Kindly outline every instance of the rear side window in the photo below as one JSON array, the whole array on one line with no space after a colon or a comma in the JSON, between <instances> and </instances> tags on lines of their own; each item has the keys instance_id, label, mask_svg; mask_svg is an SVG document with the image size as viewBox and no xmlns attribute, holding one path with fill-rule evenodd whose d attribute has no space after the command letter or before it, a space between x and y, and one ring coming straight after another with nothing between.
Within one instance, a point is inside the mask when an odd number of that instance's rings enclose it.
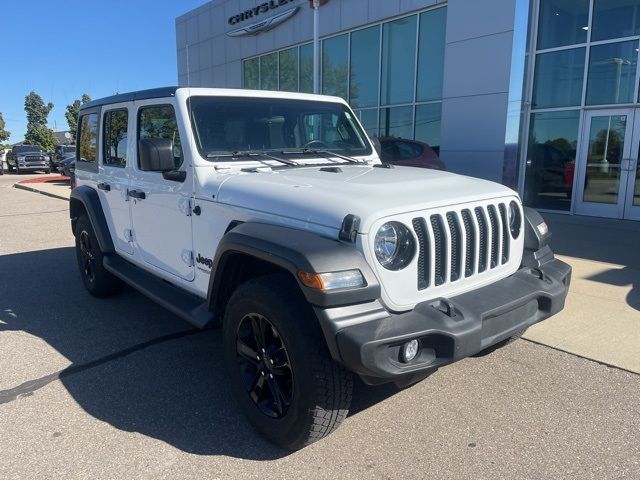
<instances>
[{"instance_id":1,"label":"rear side window","mask_svg":"<svg viewBox=\"0 0 640 480\"><path fill-rule=\"evenodd\" d=\"M161 138L170 139L173 143L173 151L175 168L177 169L181 166L183 159L181 143L176 118L174 109L172 105L158 105L156 106L141 107L138 112L138 140L149 138Z\"/></svg>"},{"instance_id":2,"label":"rear side window","mask_svg":"<svg viewBox=\"0 0 640 480\"><path fill-rule=\"evenodd\" d=\"M126 109L110 110L104 114L103 133L103 162L104 166L121 167L126 167L127 153L128 112Z\"/></svg>"},{"instance_id":3,"label":"rear side window","mask_svg":"<svg viewBox=\"0 0 640 480\"><path fill-rule=\"evenodd\" d=\"M95 163L97 159L97 147L98 125L98 117L97 113L92 113L81 116L79 123L80 129L79 162Z\"/></svg>"}]
</instances>

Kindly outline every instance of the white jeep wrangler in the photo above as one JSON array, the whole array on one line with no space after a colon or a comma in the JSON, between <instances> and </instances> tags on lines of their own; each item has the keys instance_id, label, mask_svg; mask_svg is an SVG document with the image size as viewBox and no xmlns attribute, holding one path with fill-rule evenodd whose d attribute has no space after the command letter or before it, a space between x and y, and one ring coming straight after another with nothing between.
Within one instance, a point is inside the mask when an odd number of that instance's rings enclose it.
<instances>
[{"instance_id":1,"label":"white jeep wrangler","mask_svg":"<svg viewBox=\"0 0 640 480\"><path fill-rule=\"evenodd\" d=\"M332 432L348 414L354 372L370 385L392 381L404 386L422 379L438 367L500 345L563 308L570 280L571 267L555 258L548 244L550 233L538 213L522 207L518 194L499 184L444 172L382 164L350 107L340 98L301 94L219 89L163 88L113 96L84 104L79 115L76 170L77 186L71 194L70 213L80 272L87 290L98 298L115 294L127 283L197 327L221 324L231 384L241 409L258 431L283 448L298 449Z\"/></svg>"}]
</instances>

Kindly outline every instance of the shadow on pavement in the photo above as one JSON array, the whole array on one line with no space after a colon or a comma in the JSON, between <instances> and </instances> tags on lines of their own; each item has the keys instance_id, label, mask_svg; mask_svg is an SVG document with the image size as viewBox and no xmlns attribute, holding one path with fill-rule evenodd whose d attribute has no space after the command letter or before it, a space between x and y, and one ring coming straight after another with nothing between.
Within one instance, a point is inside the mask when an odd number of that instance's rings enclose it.
<instances>
[{"instance_id":1,"label":"shadow on pavement","mask_svg":"<svg viewBox=\"0 0 640 480\"><path fill-rule=\"evenodd\" d=\"M640 276L638 271L629 267L624 267L620 269L610 269L604 272L588 277L586 278L589 280L616 286L631 286L631 289L627 295L626 300L628 305L637 310L640 311Z\"/></svg>"},{"instance_id":2,"label":"shadow on pavement","mask_svg":"<svg viewBox=\"0 0 640 480\"><path fill-rule=\"evenodd\" d=\"M552 247L555 253L576 258L619 265L623 268L615 268L588 278L590 280L616 286L632 286L626 298L628 305L635 309L640 311L640 248L640 222L607 219L591 217L560 215L556 214L543 214L553 232Z\"/></svg>"},{"instance_id":3,"label":"shadow on pavement","mask_svg":"<svg viewBox=\"0 0 640 480\"><path fill-rule=\"evenodd\" d=\"M35 392L54 380L60 380L79 405L92 416L124 431L137 432L163 441L183 451L203 455L222 455L257 460L267 460L286 456L288 452L278 449L257 435L236 408L231 394L223 361L221 337L218 330L198 331L136 292L128 289L120 296L107 300L96 299L86 293L78 275L73 247L0 256L0 335L7 331L22 331L41 338L71 362L69 368L0 392L0 405L11 401L21 394ZM398 392L395 386L369 387L356 381L352 415Z\"/></svg>"},{"instance_id":4,"label":"shadow on pavement","mask_svg":"<svg viewBox=\"0 0 640 480\"><path fill-rule=\"evenodd\" d=\"M548 223L552 232L552 247L555 253L573 257L625 266L640 270L640 251L637 247L640 243L640 222L555 214L546 213L542 215Z\"/></svg>"}]
</instances>

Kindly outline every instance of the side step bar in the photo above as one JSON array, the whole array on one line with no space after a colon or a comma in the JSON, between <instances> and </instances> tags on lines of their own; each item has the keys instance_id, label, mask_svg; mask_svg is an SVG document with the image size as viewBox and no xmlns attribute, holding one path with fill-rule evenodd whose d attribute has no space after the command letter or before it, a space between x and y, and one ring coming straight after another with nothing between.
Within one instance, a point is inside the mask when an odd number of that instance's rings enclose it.
<instances>
[{"instance_id":1,"label":"side step bar","mask_svg":"<svg viewBox=\"0 0 640 480\"><path fill-rule=\"evenodd\" d=\"M206 300L196 296L156 277L116 255L109 255L102 258L105 269L160 305L183 319L199 328L203 328L213 320L213 313L209 311Z\"/></svg>"}]
</instances>

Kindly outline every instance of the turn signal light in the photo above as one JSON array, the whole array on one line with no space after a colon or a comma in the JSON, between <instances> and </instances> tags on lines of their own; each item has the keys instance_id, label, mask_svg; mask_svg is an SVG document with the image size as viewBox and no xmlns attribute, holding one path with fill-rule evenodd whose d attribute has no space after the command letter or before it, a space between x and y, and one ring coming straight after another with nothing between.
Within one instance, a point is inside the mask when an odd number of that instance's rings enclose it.
<instances>
[{"instance_id":1,"label":"turn signal light","mask_svg":"<svg viewBox=\"0 0 640 480\"><path fill-rule=\"evenodd\" d=\"M303 285L315 289L324 291L345 288L355 288L362 287L366 285L364 278L359 269L342 271L322 273L310 273L303 271L298 271L298 276Z\"/></svg>"}]
</instances>

